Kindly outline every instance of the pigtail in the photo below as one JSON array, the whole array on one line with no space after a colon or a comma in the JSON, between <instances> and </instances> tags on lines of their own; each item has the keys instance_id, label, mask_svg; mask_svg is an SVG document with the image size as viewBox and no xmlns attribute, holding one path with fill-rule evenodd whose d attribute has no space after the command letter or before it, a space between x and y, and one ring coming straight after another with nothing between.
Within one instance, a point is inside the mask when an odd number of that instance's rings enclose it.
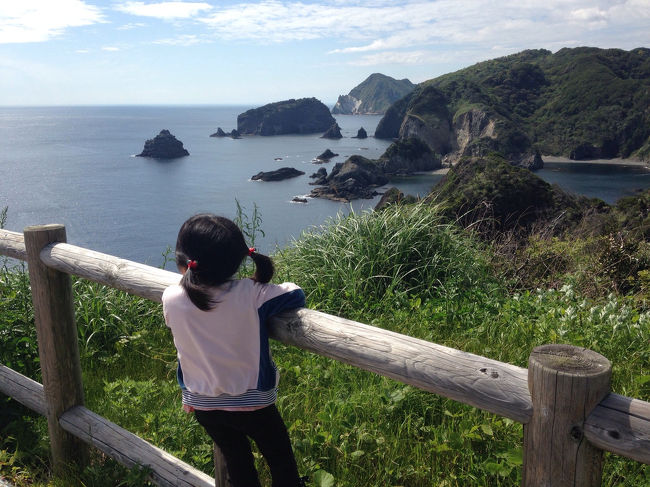
<instances>
[{"instance_id":1,"label":"pigtail","mask_svg":"<svg viewBox=\"0 0 650 487\"><path fill-rule=\"evenodd\" d=\"M251 249L252 250L249 254L255 264L255 272L252 279L260 283L266 283L270 282L274 274L274 266L273 262L271 258L263 254L261 254Z\"/></svg>"},{"instance_id":2,"label":"pigtail","mask_svg":"<svg viewBox=\"0 0 650 487\"><path fill-rule=\"evenodd\" d=\"M212 288L209 286L201 283L199 273L197 270L198 266L196 261L192 261L194 265L188 265L187 269L180 282L180 284L187 294L192 303L200 309L204 311L207 311L213 308L215 304L212 294Z\"/></svg>"}]
</instances>

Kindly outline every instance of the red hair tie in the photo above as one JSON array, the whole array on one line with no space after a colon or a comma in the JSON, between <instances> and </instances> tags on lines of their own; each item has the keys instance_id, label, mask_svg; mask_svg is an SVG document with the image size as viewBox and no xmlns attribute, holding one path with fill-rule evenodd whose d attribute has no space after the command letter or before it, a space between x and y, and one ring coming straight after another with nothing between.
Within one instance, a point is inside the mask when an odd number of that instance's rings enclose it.
<instances>
[{"instance_id":1,"label":"red hair tie","mask_svg":"<svg viewBox=\"0 0 650 487\"><path fill-rule=\"evenodd\" d=\"M187 263L187 268L192 270L197 268L198 265L197 261L193 260L188 260Z\"/></svg>"},{"instance_id":2,"label":"red hair tie","mask_svg":"<svg viewBox=\"0 0 650 487\"><path fill-rule=\"evenodd\" d=\"M254 247L250 247L248 250L248 256L252 256L253 253L257 251L256 250Z\"/></svg>"}]
</instances>

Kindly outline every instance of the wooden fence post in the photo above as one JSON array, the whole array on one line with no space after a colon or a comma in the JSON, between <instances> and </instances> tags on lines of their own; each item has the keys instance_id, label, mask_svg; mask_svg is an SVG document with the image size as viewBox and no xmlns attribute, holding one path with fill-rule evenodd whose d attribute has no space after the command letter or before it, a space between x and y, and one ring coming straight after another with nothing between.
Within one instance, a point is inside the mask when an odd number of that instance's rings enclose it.
<instances>
[{"instance_id":1,"label":"wooden fence post","mask_svg":"<svg viewBox=\"0 0 650 487\"><path fill-rule=\"evenodd\" d=\"M215 487L230 487L231 485L228 479L227 470L225 459L221 451L218 446L214 443L214 455L215 475L214 473L215 481Z\"/></svg>"},{"instance_id":2,"label":"wooden fence post","mask_svg":"<svg viewBox=\"0 0 650 487\"><path fill-rule=\"evenodd\" d=\"M60 427L59 418L65 411L74 406L83 406L84 400L77 332L74 317L71 280L69 275L46 267L41 261L40 256L41 250L52 242L66 242L66 234L64 225L27 226L24 231L24 236L34 309L44 393L47 405L48 432L50 436L53 467L55 474L60 476L65 475L71 465L76 464L82 466L88 463L89 451L86 444Z\"/></svg>"},{"instance_id":3,"label":"wooden fence post","mask_svg":"<svg viewBox=\"0 0 650 487\"><path fill-rule=\"evenodd\" d=\"M602 451L590 444L584 437L584 422L591 412L610 391L611 364L605 357L593 351L568 345L543 345L534 349L529 357L528 381L533 407L533 413L530 422L524 426L524 460L522 486L527 487L537 486L542 487L595 487L601 485L602 471Z\"/></svg>"}]
</instances>

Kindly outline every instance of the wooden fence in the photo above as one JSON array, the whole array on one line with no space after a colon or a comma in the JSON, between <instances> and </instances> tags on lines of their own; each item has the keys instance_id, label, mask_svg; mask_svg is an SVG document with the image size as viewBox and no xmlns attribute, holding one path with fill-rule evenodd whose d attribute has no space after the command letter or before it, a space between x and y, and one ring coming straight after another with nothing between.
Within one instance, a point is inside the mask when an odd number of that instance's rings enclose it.
<instances>
[{"instance_id":1,"label":"wooden fence","mask_svg":"<svg viewBox=\"0 0 650 487\"><path fill-rule=\"evenodd\" d=\"M270 321L272 338L517 421L524 424L524 457L522 486L597 486L601 484L603 451L609 451L650 465L650 403L610 393L611 365L607 359L592 351L567 345L544 345L533 350L526 369L308 309L299 309L278 315ZM179 275L65 243L65 228L59 224L25 228L24 234L0 230L0 255L28 261L43 381L41 385L0 364L0 391L48 418L53 464L55 472L62 472L71 462L82 463L87 459L86 444L93 445L127 466L149 466L154 482L167 486L192 486L227 485L219 456L215 454L217 479L213 479L85 408L74 318L70 273L160 303L164 288L179 281Z\"/></svg>"}]
</instances>

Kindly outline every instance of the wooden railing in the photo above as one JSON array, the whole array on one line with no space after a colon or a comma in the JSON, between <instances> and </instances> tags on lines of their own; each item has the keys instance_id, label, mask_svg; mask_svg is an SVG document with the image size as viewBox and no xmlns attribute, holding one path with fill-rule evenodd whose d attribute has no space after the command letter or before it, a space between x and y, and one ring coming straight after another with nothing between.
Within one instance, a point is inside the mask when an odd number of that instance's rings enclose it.
<instances>
[{"instance_id":1,"label":"wooden railing","mask_svg":"<svg viewBox=\"0 0 650 487\"><path fill-rule=\"evenodd\" d=\"M610 393L611 365L607 359L592 351L567 345L544 345L533 350L526 369L309 309L298 309L277 316L270 321L272 338L517 421L524 424L524 445L523 486L596 486L601 484L603 450L650 464L650 403ZM71 462L85 462L85 443L91 444L127 466L141 465L151 468L153 480L162 485L212 486L215 480L83 407L83 396L70 279L72 274L158 302L167 286L178 282L179 275L65 243L65 228L59 224L25 228L24 235L0 229L0 254L28 262L35 312L43 386L0 364L0 390L48 418L54 469L60 471ZM216 485L226 485L223 468L218 460Z\"/></svg>"}]
</instances>

